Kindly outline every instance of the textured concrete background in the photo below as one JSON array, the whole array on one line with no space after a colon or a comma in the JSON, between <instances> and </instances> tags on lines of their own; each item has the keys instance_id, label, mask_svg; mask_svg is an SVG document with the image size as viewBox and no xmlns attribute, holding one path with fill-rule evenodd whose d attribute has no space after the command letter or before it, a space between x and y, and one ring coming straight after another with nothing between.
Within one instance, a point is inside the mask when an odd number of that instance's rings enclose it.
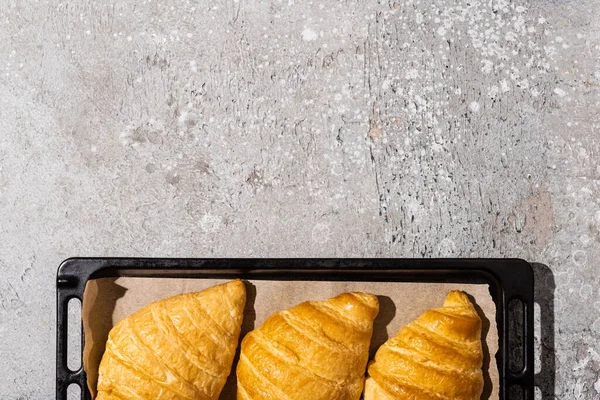
<instances>
[{"instance_id":1,"label":"textured concrete background","mask_svg":"<svg viewBox=\"0 0 600 400\"><path fill-rule=\"evenodd\" d=\"M55 271L61 260L71 256L281 256L387 256L519 257L549 265L556 283L555 301L556 397L562 399L599 399L600 387L600 245L600 3L596 0L577 1L503 0L255 1L40 1L2 0L0 8L0 399L48 399L54 397L55 329ZM537 346L552 355L551 340ZM551 285L551 275L541 285Z\"/></svg>"}]
</instances>

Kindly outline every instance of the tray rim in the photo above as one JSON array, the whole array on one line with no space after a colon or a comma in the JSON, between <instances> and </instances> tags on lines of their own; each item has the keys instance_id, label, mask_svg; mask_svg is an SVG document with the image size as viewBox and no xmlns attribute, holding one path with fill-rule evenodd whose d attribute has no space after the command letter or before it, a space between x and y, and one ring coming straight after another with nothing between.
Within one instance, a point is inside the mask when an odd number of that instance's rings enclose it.
<instances>
[{"instance_id":1,"label":"tray rim","mask_svg":"<svg viewBox=\"0 0 600 400\"><path fill-rule=\"evenodd\" d=\"M346 280L414 282L487 283L496 307L496 320L499 337L499 349L494 358L490 354L490 362L495 358L500 376L499 400L509 399L509 386L519 385L528 399L534 396L533 311L534 276L532 266L527 261L517 258L284 258L206 258L77 257L64 260L58 268L56 277L57 305L56 399L66 399L68 385L75 383L81 387L81 400L87 400L91 398L87 385L87 377L82 365L74 372L67 367L67 304L73 297L82 301L86 283L90 279L125 276L138 277L184 277L192 279L205 278L230 278L276 280L320 280L341 281ZM524 354L522 371L513 372L508 367L509 342L508 337L508 303L515 299L522 301L524 314L523 339ZM81 352L83 352L85 341L82 328Z\"/></svg>"}]
</instances>

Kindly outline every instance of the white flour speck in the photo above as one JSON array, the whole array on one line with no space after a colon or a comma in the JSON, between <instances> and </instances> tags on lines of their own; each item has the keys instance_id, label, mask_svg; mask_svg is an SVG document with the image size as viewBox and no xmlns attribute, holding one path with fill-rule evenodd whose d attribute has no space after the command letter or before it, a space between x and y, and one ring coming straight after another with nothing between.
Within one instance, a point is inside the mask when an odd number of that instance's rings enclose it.
<instances>
[{"instance_id":1,"label":"white flour speck","mask_svg":"<svg viewBox=\"0 0 600 400\"><path fill-rule=\"evenodd\" d=\"M188 112L186 111L182 111L180 117L179 115L178 122L181 124L183 124L187 119Z\"/></svg>"},{"instance_id":2,"label":"white flour speck","mask_svg":"<svg viewBox=\"0 0 600 400\"><path fill-rule=\"evenodd\" d=\"M449 257L456 253L457 250L455 242L450 239L446 238L445 238L440 241L440 242L437 249L438 253L441 257Z\"/></svg>"},{"instance_id":3,"label":"white flour speck","mask_svg":"<svg viewBox=\"0 0 600 400\"><path fill-rule=\"evenodd\" d=\"M581 243L585 246L587 246L590 242L591 241L590 237L584 234L585 235L581 235L579 239L580 239Z\"/></svg>"},{"instance_id":4,"label":"white flour speck","mask_svg":"<svg viewBox=\"0 0 600 400\"><path fill-rule=\"evenodd\" d=\"M304 41L313 41L317 39L318 38L318 34L313 30L307 27L307 28L304 29L301 34Z\"/></svg>"},{"instance_id":5,"label":"white flour speck","mask_svg":"<svg viewBox=\"0 0 600 400\"><path fill-rule=\"evenodd\" d=\"M573 262L576 266L580 267L585 265L587 261L587 255L585 251L581 250L575 250L577 251L573 252L572 257Z\"/></svg>"},{"instance_id":6,"label":"white flour speck","mask_svg":"<svg viewBox=\"0 0 600 400\"><path fill-rule=\"evenodd\" d=\"M480 104L474 101L470 103L469 107L471 111L476 113L479 112L480 108Z\"/></svg>"},{"instance_id":7,"label":"white flour speck","mask_svg":"<svg viewBox=\"0 0 600 400\"><path fill-rule=\"evenodd\" d=\"M328 242L331 238L331 232L329 224L323 223L317 223L314 227L311 233L313 243L318 244Z\"/></svg>"},{"instance_id":8,"label":"white flour speck","mask_svg":"<svg viewBox=\"0 0 600 400\"><path fill-rule=\"evenodd\" d=\"M417 69L411 69L407 71L406 75L406 79L414 79L418 78L419 74L419 73Z\"/></svg>"},{"instance_id":9,"label":"white flour speck","mask_svg":"<svg viewBox=\"0 0 600 400\"><path fill-rule=\"evenodd\" d=\"M208 233L213 233L219 230L221 223L221 217L208 214L206 214L201 218L200 223L200 228L204 231Z\"/></svg>"},{"instance_id":10,"label":"white flour speck","mask_svg":"<svg viewBox=\"0 0 600 400\"><path fill-rule=\"evenodd\" d=\"M482 59L483 66L481 70L483 73L488 74L492 72L493 66L494 65L492 61L484 59L483 61Z\"/></svg>"},{"instance_id":11,"label":"white flour speck","mask_svg":"<svg viewBox=\"0 0 600 400\"><path fill-rule=\"evenodd\" d=\"M555 88L553 92L558 95L558 96L563 97L567 94L566 93L563 89L556 87L558 88Z\"/></svg>"}]
</instances>

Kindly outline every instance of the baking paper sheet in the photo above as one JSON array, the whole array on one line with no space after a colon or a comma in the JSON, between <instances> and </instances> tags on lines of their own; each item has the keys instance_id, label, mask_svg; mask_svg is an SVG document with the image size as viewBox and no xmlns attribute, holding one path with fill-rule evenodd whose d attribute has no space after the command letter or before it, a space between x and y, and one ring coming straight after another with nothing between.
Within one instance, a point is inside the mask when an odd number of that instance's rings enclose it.
<instances>
[{"instance_id":1,"label":"baking paper sheet","mask_svg":"<svg viewBox=\"0 0 600 400\"><path fill-rule=\"evenodd\" d=\"M494 355L498 349L498 333L495 320L496 307L489 292L488 285L471 284L373 282L279 281L252 280L246 281L247 301L240 340L249 331L258 326L272 313L288 308L307 300L323 300L346 291L362 291L377 295L380 302L380 312L375 321L370 354L372 358L378 347L390 337L394 336L400 328L419 316L426 309L440 307L449 291L455 289L466 291L475 303L483 322L482 336L484 351L484 362L483 367L485 383L482 399L498 399L498 387L499 377ZM151 302L185 292L199 291L228 280L176 278L141 278L123 277L95 279L88 282L84 294L82 314L85 338L83 361L88 378L88 386L95 397L98 368L109 331L115 323ZM235 363L228 381L220 397L225 400L236 399Z\"/></svg>"}]
</instances>

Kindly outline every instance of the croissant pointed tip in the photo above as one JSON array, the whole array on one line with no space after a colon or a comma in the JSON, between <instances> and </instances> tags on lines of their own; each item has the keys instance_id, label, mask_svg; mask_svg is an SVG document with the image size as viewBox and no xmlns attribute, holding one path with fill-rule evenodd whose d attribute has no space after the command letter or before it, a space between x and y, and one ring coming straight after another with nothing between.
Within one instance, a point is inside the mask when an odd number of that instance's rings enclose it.
<instances>
[{"instance_id":1,"label":"croissant pointed tip","mask_svg":"<svg viewBox=\"0 0 600 400\"><path fill-rule=\"evenodd\" d=\"M359 292L352 292L351 294L356 297L363 303L369 307L378 310L379 308L379 302L377 296L371 294Z\"/></svg>"},{"instance_id":2,"label":"croissant pointed tip","mask_svg":"<svg viewBox=\"0 0 600 400\"><path fill-rule=\"evenodd\" d=\"M246 287L243 281L239 279L234 280L224 284L225 289L230 297L232 298L235 304L242 308L244 307L246 300Z\"/></svg>"},{"instance_id":3,"label":"croissant pointed tip","mask_svg":"<svg viewBox=\"0 0 600 400\"><path fill-rule=\"evenodd\" d=\"M453 290L448 293L445 299L444 306L448 307L449 306L468 305L472 305L472 304L468 296L465 292L458 290Z\"/></svg>"},{"instance_id":4,"label":"croissant pointed tip","mask_svg":"<svg viewBox=\"0 0 600 400\"><path fill-rule=\"evenodd\" d=\"M245 292L245 286L244 282L240 279L236 279L234 280L233 280L224 284L226 286L229 288L235 289L242 290Z\"/></svg>"},{"instance_id":5,"label":"croissant pointed tip","mask_svg":"<svg viewBox=\"0 0 600 400\"><path fill-rule=\"evenodd\" d=\"M359 292L353 292L349 293L343 293L327 300L325 302L338 306L342 310L344 310L344 314L351 319L362 320L365 316L371 321L376 317L379 311L379 302L377 297L371 294Z\"/></svg>"}]
</instances>

